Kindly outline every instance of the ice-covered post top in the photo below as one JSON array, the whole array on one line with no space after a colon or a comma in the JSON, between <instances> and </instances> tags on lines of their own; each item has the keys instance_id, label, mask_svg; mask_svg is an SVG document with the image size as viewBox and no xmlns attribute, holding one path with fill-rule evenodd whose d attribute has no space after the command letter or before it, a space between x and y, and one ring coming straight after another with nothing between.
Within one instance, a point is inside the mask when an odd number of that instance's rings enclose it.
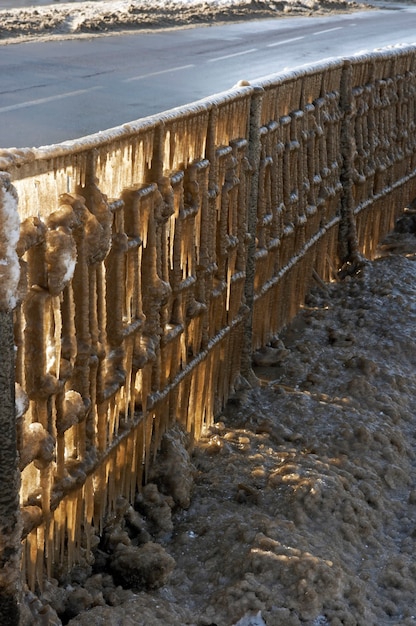
<instances>
[{"instance_id":1,"label":"ice-covered post top","mask_svg":"<svg viewBox=\"0 0 416 626\"><path fill-rule=\"evenodd\" d=\"M0 171L0 311L12 311L16 305L17 299L17 291L20 274L20 268L18 256L16 250L16 246L19 239L20 229L20 221L18 211L18 203L17 192L11 183L9 174Z\"/></svg>"}]
</instances>

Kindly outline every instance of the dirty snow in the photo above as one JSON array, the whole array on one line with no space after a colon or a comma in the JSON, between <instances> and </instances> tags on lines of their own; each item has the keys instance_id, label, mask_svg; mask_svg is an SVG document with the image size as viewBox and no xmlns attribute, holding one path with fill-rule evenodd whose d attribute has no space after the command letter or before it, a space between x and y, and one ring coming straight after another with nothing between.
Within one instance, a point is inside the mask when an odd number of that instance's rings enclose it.
<instances>
[{"instance_id":1,"label":"dirty snow","mask_svg":"<svg viewBox=\"0 0 416 626\"><path fill-rule=\"evenodd\" d=\"M16 42L42 38L43 39L93 36L141 30L152 30L164 28L199 26L241 20L279 17L310 16L326 15L336 12L347 12L370 7L350 0L195 0L123 0L58 3L46 5L37 1L36 6L22 6L18 3L9 0L9 4L16 7L0 9L0 44ZM29 0L25 4L31 5Z\"/></svg>"}]
</instances>

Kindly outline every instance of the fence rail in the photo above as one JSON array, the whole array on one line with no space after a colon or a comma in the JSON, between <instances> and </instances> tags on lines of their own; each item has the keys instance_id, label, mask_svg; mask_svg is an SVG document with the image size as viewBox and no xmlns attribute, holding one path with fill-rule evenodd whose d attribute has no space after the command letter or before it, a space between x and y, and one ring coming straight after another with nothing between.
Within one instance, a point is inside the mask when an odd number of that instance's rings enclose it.
<instances>
[{"instance_id":1,"label":"fence rail","mask_svg":"<svg viewBox=\"0 0 416 626\"><path fill-rule=\"evenodd\" d=\"M24 575L33 590L64 561L69 569L88 545L90 527L100 527L120 494L131 500L144 481L163 434L176 420L197 437L212 421L243 376L250 376L250 353L271 341L298 311L315 274L328 281L340 265L353 262L362 254L372 257L378 239L390 229L399 210L416 195L415 73L416 47L407 47L318 64L233 90L185 107L79 140L45 148L0 151L1 310L6 320L13 314L17 423L17 451L13 438L3 443L15 461L2 468L2 477L14 476L19 463ZM16 547L16 537L7 526L16 487L1 506L2 534ZM1 336L3 362L11 364L10 342ZM15 423L6 402L1 423Z\"/></svg>"}]
</instances>

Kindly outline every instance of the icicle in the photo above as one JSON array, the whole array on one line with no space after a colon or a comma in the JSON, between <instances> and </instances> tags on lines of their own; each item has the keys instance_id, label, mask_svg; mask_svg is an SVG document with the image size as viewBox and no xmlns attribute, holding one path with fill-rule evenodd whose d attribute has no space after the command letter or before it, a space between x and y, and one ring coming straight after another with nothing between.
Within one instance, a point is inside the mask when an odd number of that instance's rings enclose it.
<instances>
[{"instance_id":1,"label":"icicle","mask_svg":"<svg viewBox=\"0 0 416 626\"><path fill-rule=\"evenodd\" d=\"M54 562L55 544L54 545L55 537L55 523L53 515L48 521L46 525L46 552L45 556L46 560L46 572L48 579L51 579L53 574L52 567Z\"/></svg>"},{"instance_id":2,"label":"icicle","mask_svg":"<svg viewBox=\"0 0 416 626\"><path fill-rule=\"evenodd\" d=\"M229 266L227 266L227 284L226 305L226 310L229 311L230 307L231 284L232 280L232 268Z\"/></svg>"},{"instance_id":3,"label":"icicle","mask_svg":"<svg viewBox=\"0 0 416 626\"><path fill-rule=\"evenodd\" d=\"M145 249L147 247L148 233L149 225L149 221L151 218L152 209L151 208L151 202L149 198L145 198L139 205L140 212L139 219L140 232L140 236L142 240L142 245ZM141 265L141 258L140 260L140 267Z\"/></svg>"},{"instance_id":4,"label":"icicle","mask_svg":"<svg viewBox=\"0 0 416 626\"><path fill-rule=\"evenodd\" d=\"M74 426L73 426L66 430L64 434L65 440L65 458L66 460L72 458L73 458L75 450L74 431Z\"/></svg>"},{"instance_id":5,"label":"icicle","mask_svg":"<svg viewBox=\"0 0 416 626\"><path fill-rule=\"evenodd\" d=\"M138 453L138 428L136 427L133 431L130 438L131 439L130 466L131 471L130 484L130 490L128 496L129 502L133 502L135 497L137 487L138 475L139 462Z\"/></svg>"},{"instance_id":6,"label":"icicle","mask_svg":"<svg viewBox=\"0 0 416 626\"><path fill-rule=\"evenodd\" d=\"M169 220L169 255L170 269L173 270L174 266L174 261L175 239L176 216L176 215L174 213Z\"/></svg>"},{"instance_id":7,"label":"icicle","mask_svg":"<svg viewBox=\"0 0 416 626\"><path fill-rule=\"evenodd\" d=\"M83 521L84 521L83 514L83 491L79 489L75 496L76 502L76 510L75 541L75 545L76 549L75 554L76 563L79 563L81 556L82 534L84 526Z\"/></svg>"},{"instance_id":8,"label":"icicle","mask_svg":"<svg viewBox=\"0 0 416 626\"><path fill-rule=\"evenodd\" d=\"M99 534L103 534L104 516L106 503L105 502L105 491L107 487L106 478L106 464L102 462L93 478L94 504L94 525L98 528Z\"/></svg>"},{"instance_id":9,"label":"icicle","mask_svg":"<svg viewBox=\"0 0 416 626\"><path fill-rule=\"evenodd\" d=\"M180 244L180 267L182 271L182 280L186 280L187 268L187 225L183 223L181 225L181 231L178 237Z\"/></svg>"},{"instance_id":10,"label":"icicle","mask_svg":"<svg viewBox=\"0 0 416 626\"><path fill-rule=\"evenodd\" d=\"M144 466L145 454L145 438L144 433L145 425L145 421L143 418L138 425L136 437L137 437L136 443L137 457L137 466L136 485L139 492L142 486Z\"/></svg>"},{"instance_id":11,"label":"icicle","mask_svg":"<svg viewBox=\"0 0 416 626\"><path fill-rule=\"evenodd\" d=\"M134 449L134 433L130 432L126 439L125 448L126 448L125 453L126 462L124 468L125 477L124 478L124 488L123 493L125 497L129 502L133 502L134 497L131 496L132 492L133 473L134 471L133 465Z\"/></svg>"},{"instance_id":12,"label":"icicle","mask_svg":"<svg viewBox=\"0 0 416 626\"><path fill-rule=\"evenodd\" d=\"M117 431L118 427L118 413L117 406L115 402L114 397L112 397L109 402L108 411L108 424L109 444L111 444Z\"/></svg>"},{"instance_id":13,"label":"icicle","mask_svg":"<svg viewBox=\"0 0 416 626\"><path fill-rule=\"evenodd\" d=\"M117 466L116 467L115 460L116 450L113 450L109 456L107 460L106 467L106 474L107 496L107 509L105 512L106 514L114 512L114 506L116 497L118 497L118 488L115 483L115 479L114 470Z\"/></svg>"},{"instance_id":14,"label":"icicle","mask_svg":"<svg viewBox=\"0 0 416 626\"><path fill-rule=\"evenodd\" d=\"M37 552L38 548L37 541L37 528L28 535L26 539L26 543L28 547L28 585L31 590L35 591L36 587L37 567Z\"/></svg>"},{"instance_id":15,"label":"icicle","mask_svg":"<svg viewBox=\"0 0 416 626\"><path fill-rule=\"evenodd\" d=\"M212 384L212 380L213 362L211 358L207 358L204 363L205 394L204 405L204 409L201 413L200 418L200 422L195 425L195 437L198 438L201 436L202 430L210 426L215 416L214 413L213 398L215 393Z\"/></svg>"},{"instance_id":16,"label":"icicle","mask_svg":"<svg viewBox=\"0 0 416 626\"><path fill-rule=\"evenodd\" d=\"M94 515L94 495L93 478L92 476L88 476L84 485L83 490L84 512L85 521L90 525L92 524Z\"/></svg>"},{"instance_id":17,"label":"icicle","mask_svg":"<svg viewBox=\"0 0 416 626\"><path fill-rule=\"evenodd\" d=\"M67 541L67 565L69 571L74 563L74 550L75 532L76 502L73 497L67 495L66 502L66 519Z\"/></svg>"},{"instance_id":18,"label":"icicle","mask_svg":"<svg viewBox=\"0 0 416 626\"><path fill-rule=\"evenodd\" d=\"M150 460L151 462L150 455L151 446L153 430L154 412L152 411L146 415L145 420L145 476L147 480L149 474Z\"/></svg>"},{"instance_id":19,"label":"icicle","mask_svg":"<svg viewBox=\"0 0 416 626\"><path fill-rule=\"evenodd\" d=\"M134 261L133 256L131 250L127 255L126 261L125 278L125 303L124 307L125 311L124 318L125 318L125 322L130 323L134 317L135 313L134 308Z\"/></svg>"},{"instance_id":20,"label":"icicle","mask_svg":"<svg viewBox=\"0 0 416 626\"><path fill-rule=\"evenodd\" d=\"M130 416L132 420L135 416L136 397L135 388L136 373L132 370L130 378L130 409L129 407L130 415Z\"/></svg>"},{"instance_id":21,"label":"icicle","mask_svg":"<svg viewBox=\"0 0 416 626\"><path fill-rule=\"evenodd\" d=\"M171 374L172 358L172 341L168 340L164 347L162 348L161 353L161 361L164 366L161 375L161 388L165 387L168 383L170 379Z\"/></svg>"},{"instance_id":22,"label":"icicle","mask_svg":"<svg viewBox=\"0 0 416 626\"><path fill-rule=\"evenodd\" d=\"M132 418L134 414L133 412L129 415L131 405L132 389L132 373L133 351L134 348L133 343L133 339L132 337L126 347L125 365L126 375L126 379L125 384L123 388L124 396L124 410L125 420L128 421L129 417Z\"/></svg>"},{"instance_id":23,"label":"icicle","mask_svg":"<svg viewBox=\"0 0 416 626\"><path fill-rule=\"evenodd\" d=\"M103 403L98 406L97 417L97 446L99 451L102 452L106 449L108 437L108 429L107 418L109 410L108 407L108 401Z\"/></svg>"},{"instance_id":24,"label":"icicle","mask_svg":"<svg viewBox=\"0 0 416 626\"><path fill-rule=\"evenodd\" d=\"M136 373L135 377L134 388L134 393L136 401L135 404L138 408L141 404L141 409L143 412L143 369L139 369Z\"/></svg>"},{"instance_id":25,"label":"icicle","mask_svg":"<svg viewBox=\"0 0 416 626\"><path fill-rule=\"evenodd\" d=\"M61 562L61 557L63 548L65 541L64 537L65 533L63 526L62 528L63 523L62 512L63 502L61 501L54 513L54 562L57 563Z\"/></svg>"},{"instance_id":26,"label":"icicle","mask_svg":"<svg viewBox=\"0 0 416 626\"><path fill-rule=\"evenodd\" d=\"M45 527L42 525L36 529L36 576L38 587L41 592L43 591L43 576L45 545Z\"/></svg>"},{"instance_id":27,"label":"icicle","mask_svg":"<svg viewBox=\"0 0 416 626\"><path fill-rule=\"evenodd\" d=\"M206 409L207 385L206 374L207 370L204 360L197 368L197 391L196 389L197 396L196 400L197 400L196 412L191 426L191 430L196 438L199 438L204 420L204 414Z\"/></svg>"},{"instance_id":28,"label":"icicle","mask_svg":"<svg viewBox=\"0 0 416 626\"><path fill-rule=\"evenodd\" d=\"M153 451L152 458L149 459L152 464L156 458L159 447L161 437L165 429L169 414L169 395L162 402L158 404L153 414L153 426L152 435Z\"/></svg>"},{"instance_id":29,"label":"icicle","mask_svg":"<svg viewBox=\"0 0 416 626\"><path fill-rule=\"evenodd\" d=\"M77 458L81 461L85 461L87 440L86 433L86 423L84 418L82 421L75 426L76 440L76 444Z\"/></svg>"}]
</instances>

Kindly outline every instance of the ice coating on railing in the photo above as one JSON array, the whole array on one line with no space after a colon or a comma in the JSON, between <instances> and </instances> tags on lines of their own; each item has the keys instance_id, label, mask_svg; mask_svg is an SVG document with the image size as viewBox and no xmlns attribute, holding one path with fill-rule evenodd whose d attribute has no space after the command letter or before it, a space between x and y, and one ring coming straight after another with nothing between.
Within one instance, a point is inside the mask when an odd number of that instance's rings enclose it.
<instances>
[{"instance_id":1,"label":"ice coating on railing","mask_svg":"<svg viewBox=\"0 0 416 626\"><path fill-rule=\"evenodd\" d=\"M15 307L16 379L18 392L20 447L27 444L21 459L21 497L25 521L24 572L32 589L42 580L44 549L68 569L77 562L108 514L116 508L119 494L131 501L143 484L163 433L177 420L197 437L219 411L250 366L250 351L276 341L280 330L296 314L313 280L330 280L344 261L349 262L365 252L371 255L373 243L389 228L404 194L414 194L416 170L414 136L415 48L403 48L341 60L335 59L282 73L184 107L55 147L0 152L2 194L5 224L11 222L4 243L5 256L13 261L4 296L8 307ZM54 569L48 559L48 577Z\"/></svg>"}]
</instances>

